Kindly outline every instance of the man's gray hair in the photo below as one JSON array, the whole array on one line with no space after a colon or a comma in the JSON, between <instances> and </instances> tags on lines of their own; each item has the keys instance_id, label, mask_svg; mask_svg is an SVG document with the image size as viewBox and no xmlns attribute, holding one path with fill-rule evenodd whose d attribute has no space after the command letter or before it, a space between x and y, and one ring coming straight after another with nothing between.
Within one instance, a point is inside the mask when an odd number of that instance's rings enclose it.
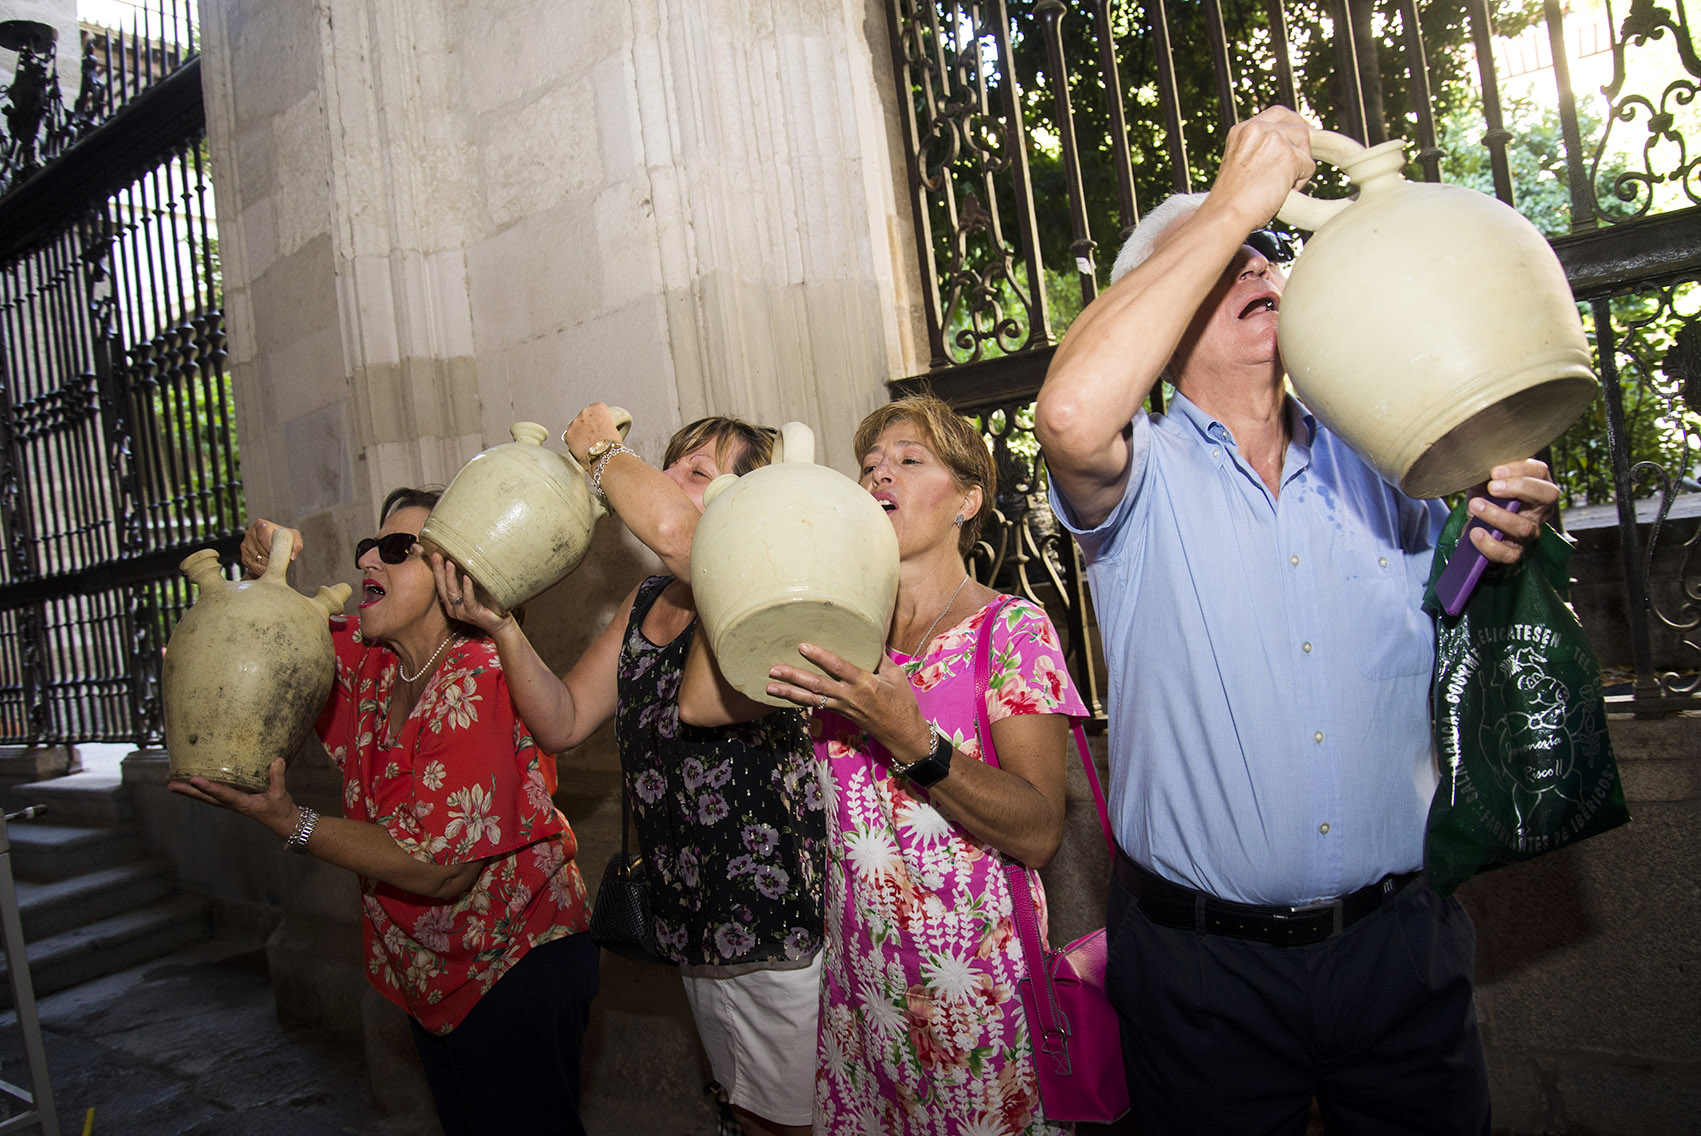
<instances>
[{"instance_id":1,"label":"man's gray hair","mask_svg":"<svg viewBox=\"0 0 1701 1136\"><path fill-rule=\"evenodd\" d=\"M1164 232L1173 225L1192 215L1205 202L1208 193L1173 194L1145 216L1130 235L1117 256L1111 272L1111 282L1115 282L1141 264L1151 255Z\"/></svg>"}]
</instances>

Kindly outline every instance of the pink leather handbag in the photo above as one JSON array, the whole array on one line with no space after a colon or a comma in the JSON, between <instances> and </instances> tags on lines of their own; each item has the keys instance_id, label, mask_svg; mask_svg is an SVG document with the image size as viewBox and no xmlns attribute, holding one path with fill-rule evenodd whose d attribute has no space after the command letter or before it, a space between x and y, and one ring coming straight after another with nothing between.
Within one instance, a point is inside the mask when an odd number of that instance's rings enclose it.
<instances>
[{"instance_id":1,"label":"pink leather handbag","mask_svg":"<svg viewBox=\"0 0 1701 1136\"><path fill-rule=\"evenodd\" d=\"M1057 950L1046 950L1041 940L1029 884L1030 868L1007 858L1005 868L1028 975L1019 984L1032 1044L1043 1115L1052 1122L1113 1122L1129 1110L1129 1097L1122 1056L1119 1021L1105 990L1107 952L1106 933L1102 927ZM982 757L989 766L998 767L986 706L992 623L1014 597L1002 598L983 621L978 638L975 665L976 705ZM1108 849L1115 855L1105 802L1081 725L1077 721L1071 727L1095 800Z\"/></svg>"}]
</instances>

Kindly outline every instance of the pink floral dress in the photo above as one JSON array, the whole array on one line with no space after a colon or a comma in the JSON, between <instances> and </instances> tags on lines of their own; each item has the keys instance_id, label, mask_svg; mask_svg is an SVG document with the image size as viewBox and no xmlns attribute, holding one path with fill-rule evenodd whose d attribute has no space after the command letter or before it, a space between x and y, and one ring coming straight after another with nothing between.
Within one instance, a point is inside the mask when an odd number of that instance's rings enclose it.
<instances>
[{"instance_id":1,"label":"pink floral dress","mask_svg":"<svg viewBox=\"0 0 1701 1136\"><path fill-rule=\"evenodd\" d=\"M435 1035L449 1034L487 990L531 949L588 927L588 900L576 862L576 837L551 799L557 780L554 756L540 751L514 711L496 650L487 639L453 646L390 743L389 701L396 680L397 656L386 647L362 640L354 620L331 620L336 659L335 685L316 728L328 752L344 774L344 816L383 825L401 848L418 859L444 866L484 859L485 869L465 894L437 901L361 876L366 967L371 984Z\"/></svg>"},{"instance_id":2,"label":"pink floral dress","mask_svg":"<svg viewBox=\"0 0 1701 1136\"><path fill-rule=\"evenodd\" d=\"M875 1133L926 1136L1036 1136L1067 1131L1041 1118L1028 1034L1017 985L1025 971L1000 853L948 820L929 803L928 792L895 776L884 749L847 718L828 712L815 719L816 751L829 810L826 903L827 935L818 1054L816 1132L830 1135ZM1039 608L1020 599L1006 606L994 622L987 698L989 720L1030 713L1086 714L1066 669L1055 629ZM975 647L990 604L937 639L923 659L890 653L908 673L922 711L956 745L955 763L980 759L973 694ZM1032 893L1044 933L1045 897L1037 881Z\"/></svg>"}]
</instances>

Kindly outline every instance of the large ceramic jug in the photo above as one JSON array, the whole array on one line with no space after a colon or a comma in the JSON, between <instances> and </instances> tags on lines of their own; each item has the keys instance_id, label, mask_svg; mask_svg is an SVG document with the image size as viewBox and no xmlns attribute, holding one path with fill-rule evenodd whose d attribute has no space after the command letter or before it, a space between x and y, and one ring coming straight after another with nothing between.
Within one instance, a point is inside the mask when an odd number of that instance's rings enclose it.
<instances>
[{"instance_id":1,"label":"large ceramic jug","mask_svg":"<svg viewBox=\"0 0 1701 1136\"><path fill-rule=\"evenodd\" d=\"M1556 254L1531 223L1497 199L1465 187L1404 180L1404 142L1396 139L1368 149L1342 134L1312 130L1312 154L1342 168L1359 190L1356 200L1320 200L1292 192L1277 216L1290 225L1313 232L1291 272L1280 305L1278 338L1283 361L1299 398L1389 481L1414 498L1440 497L1483 481L1494 465L1531 456L1559 435L1590 404L1598 388L1577 307Z\"/></svg>"},{"instance_id":2,"label":"large ceramic jug","mask_svg":"<svg viewBox=\"0 0 1701 1136\"><path fill-rule=\"evenodd\" d=\"M591 489L585 472L571 455L543 448L548 431L535 422L518 422L511 427L512 441L477 454L456 474L423 525L419 539L462 567L481 589L486 603L506 612L541 593L577 568L588 548L595 523L608 509ZM624 409L610 408L623 440L633 419Z\"/></svg>"},{"instance_id":3,"label":"large ceramic jug","mask_svg":"<svg viewBox=\"0 0 1701 1136\"><path fill-rule=\"evenodd\" d=\"M347 583L321 588L312 600L291 589L286 580L292 534L280 527L274 537L267 569L258 580L233 583L224 578L216 552L206 548L189 555L179 567L200 589L197 599L172 632L163 660L164 722L171 778L200 776L251 791L266 790L272 759L293 756L325 704L334 677L334 658L327 618L340 613L352 590Z\"/></svg>"},{"instance_id":4,"label":"large ceramic jug","mask_svg":"<svg viewBox=\"0 0 1701 1136\"><path fill-rule=\"evenodd\" d=\"M896 598L899 559L895 532L881 505L854 481L829 467L814 464L814 436L806 425L794 421L782 427L772 463L742 476L724 475L707 486L705 511L694 534L691 556L691 585L702 624L726 680L748 697L772 705L792 705L764 693L771 667L780 662L815 670L796 650L800 641L816 644L870 672L880 661Z\"/></svg>"}]
</instances>

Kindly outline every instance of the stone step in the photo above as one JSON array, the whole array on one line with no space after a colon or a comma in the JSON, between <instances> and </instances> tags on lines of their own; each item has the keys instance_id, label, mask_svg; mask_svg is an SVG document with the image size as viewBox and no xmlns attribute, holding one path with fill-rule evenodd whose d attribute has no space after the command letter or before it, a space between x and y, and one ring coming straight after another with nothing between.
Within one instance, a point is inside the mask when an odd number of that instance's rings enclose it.
<instances>
[{"instance_id":1,"label":"stone step","mask_svg":"<svg viewBox=\"0 0 1701 1136\"><path fill-rule=\"evenodd\" d=\"M211 937L210 900L199 896L178 895L25 944L34 992L38 997L101 976L114 973ZM0 1008L12 1005L10 977L5 965L0 965Z\"/></svg>"},{"instance_id":2,"label":"stone step","mask_svg":"<svg viewBox=\"0 0 1701 1136\"><path fill-rule=\"evenodd\" d=\"M53 779L18 785L11 792L11 797L23 805L45 806L45 817L52 823L64 825L114 827L128 823L132 815L130 792L117 772L84 771Z\"/></svg>"},{"instance_id":3,"label":"stone step","mask_svg":"<svg viewBox=\"0 0 1701 1136\"><path fill-rule=\"evenodd\" d=\"M60 880L116 866L137 859L140 854L139 839L133 829L61 825L33 820L10 823L7 828L11 846L12 870L15 879L37 881Z\"/></svg>"},{"instance_id":4,"label":"stone step","mask_svg":"<svg viewBox=\"0 0 1701 1136\"><path fill-rule=\"evenodd\" d=\"M10 801L10 792L18 786L78 771L82 768L75 749L63 746L40 746L36 747L0 747L0 799Z\"/></svg>"},{"instance_id":5,"label":"stone step","mask_svg":"<svg viewBox=\"0 0 1701 1136\"><path fill-rule=\"evenodd\" d=\"M167 897L174 890L175 874L171 863L163 858L148 858L62 880L46 882L18 881L16 887L25 940L34 942Z\"/></svg>"}]
</instances>

